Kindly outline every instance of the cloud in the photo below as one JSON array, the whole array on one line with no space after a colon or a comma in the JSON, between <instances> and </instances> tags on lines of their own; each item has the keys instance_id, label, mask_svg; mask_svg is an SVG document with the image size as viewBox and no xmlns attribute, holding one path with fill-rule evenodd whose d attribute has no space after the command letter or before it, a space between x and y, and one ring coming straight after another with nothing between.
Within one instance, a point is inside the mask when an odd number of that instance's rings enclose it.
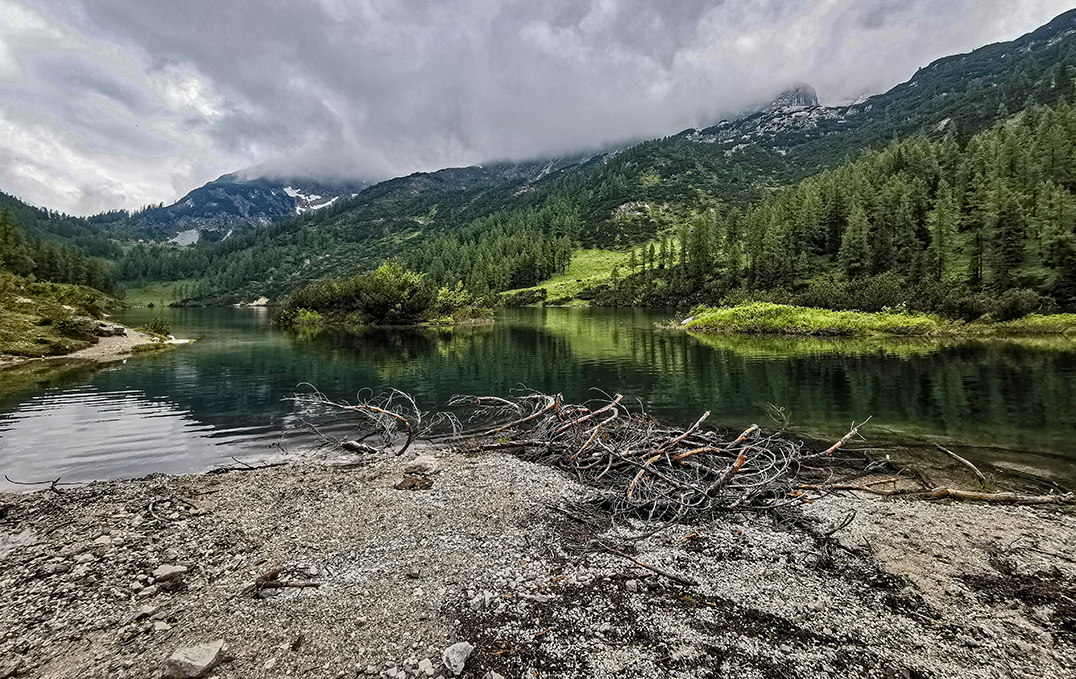
<instances>
[{"instance_id":1,"label":"cloud","mask_svg":"<svg viewBox=\"0 0 1076 679\"><path fill-rule=\"evenodd\" d=\"M36 203L74 213L171 201L221 174L257 165L281 172L380 179L416 171L502 159L567 153L621 141L659 136L707 123L765 101L792 82L813 84L825 102L840 102L892 87L935 58L1020 35L1067 9L1066 2L1046 0L935 3L917 0L681 0L659 4L648 0L287 0L141 0L0 0L0 151L14 161L0 165L0 188Z\"/></svg>"}]
</instances>

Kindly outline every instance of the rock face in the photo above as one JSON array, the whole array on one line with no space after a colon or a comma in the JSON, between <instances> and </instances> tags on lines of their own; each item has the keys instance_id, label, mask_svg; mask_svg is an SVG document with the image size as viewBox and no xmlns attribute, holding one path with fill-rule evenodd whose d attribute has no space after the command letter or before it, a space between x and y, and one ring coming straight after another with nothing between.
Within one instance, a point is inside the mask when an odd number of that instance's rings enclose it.
<instances>
[{"instance_id":1,"label":"rock face","mask_svg":"<svg viewBox=\"0 0 1076 679\"><path fill-rule=\"evenodd\" d=\"M182 647L173 652L166 662L163 675L164 679L196 679L204 676L221 661L226 646L223 638L212 642L192 646Z\"/></svg>"},{"instance_id":2,"label":"rock face","mask_svg":"<svg viewBox=\"0 0 1076 679\"><path fill-rule=\"evenodd\" d=\"M783 92L773 100L767 110L773 111L790 108L799 108L814 107L819 105L816 91L811 86L804 84L799 84Z\"/></svg>"}]
</instances>

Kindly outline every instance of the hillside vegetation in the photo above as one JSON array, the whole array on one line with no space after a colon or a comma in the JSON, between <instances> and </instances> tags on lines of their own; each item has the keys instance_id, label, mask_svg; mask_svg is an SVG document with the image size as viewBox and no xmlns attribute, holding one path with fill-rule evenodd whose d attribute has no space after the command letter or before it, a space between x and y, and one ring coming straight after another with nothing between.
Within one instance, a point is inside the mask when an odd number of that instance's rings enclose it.
<instances>
[{"instance_id":1,"label":"hillside vegetation","mask_svg":"<svg viewBox=\"0 0 1076 679\"><path fill-rule=\"evenodd\" d=\"M1076 293L1076 106L1035 107L970 139L963 147L951 138L934 141L919 136L866 154L854 163L822 173L745 210L707 210L682 226L676 240L643 249L626 276L607 286L595 301L608 305L684 306L696 302L736 301L749 298L839 309L877 310L900 305L957 318L973 318L989 312L1002 320L1051 306L1054 301L1072 305Z\"/></svg>"},{"instance_id":2,"label":"hillside vegetation","mask_svg":"<svg viewBox=\"0 0 1076 679\"><path fill-rule=\"evenodd\" d=\"M25 235L36 277L123 288L182 279L184 304L219 304L268 297L276 301L302 286L324 278L344 279L392 260L428 276L439 287L460 283L476 296L533 286L553 276L568 274L573 251L584 247L635 253L603 291L595 283L574 291L598 304L677 305L718 302L730 295L812 304L875 307L908 299L907 281L923 282L927 310L964 317L982 311L1006 314L1073 299L1065 219L1072 188L1067 167L1072 151L1069 105L1076 94L1076 13L1075 9L1020 39L937 60L891 91L843 108L812 105L813 92L793 106L776 106L733 120L659 139L552 160L447 169L388 180L330 205L270 223L237 220L188 248L153 242L139 219L165 210L159 206L140 213L112 212L82 220L27 206L6 195L0 198ZM163 224L155 224L154 238L161 239Z\"/></svg>"}]
</instances>

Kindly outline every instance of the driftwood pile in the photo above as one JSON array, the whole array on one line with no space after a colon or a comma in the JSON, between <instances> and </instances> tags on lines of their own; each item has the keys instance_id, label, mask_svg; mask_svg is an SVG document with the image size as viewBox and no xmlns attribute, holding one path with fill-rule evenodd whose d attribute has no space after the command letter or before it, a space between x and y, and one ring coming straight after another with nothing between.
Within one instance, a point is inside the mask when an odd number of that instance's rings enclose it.
<instances>
[{"instance_id":1,"label":"driftwood pile","mask_svg":"<svg viewBox=\"0 0 1076 679\"><path fill-rule=\"evenodd\" d=\"M648 415L629 412L620 394L579 404L566 403L562 394L530 393L516 398L456 396L447 405L455 412L430 415L419 410L411 396L396 391L354 404L331 401L318 392L303 397L306 403L354 413L363 429L356 439L330 441L353 452L372 452L377 449L365 442L371 439L385 447L402 438L401 454L418 438L458 444L473 450L507 450L533 461L566 469L602 493L605 505L616 514L629 514L650 520L696 519L729 509L765 509L801 501L806 497L795 481L802 462L829 455L854 435L855 430L824 453L807 452L802 443L779 433L766 434L754 424L735 437L701 429L710 412L705 413L691 426L682 430L667 428Z\"/></svg>"},{"instance_id":2,"label":"driftwood pile","mask_svg":"<svg viewBox=\"0 0 1076 679\"><path fill-rule=\"evenodd\" d=\"M913 481L902 474L868 481L861 479L866 458L848 480L835 480L832 455L857 435L860 424L853 423L847 435L820 453L782 432L767 433L754 424L737 435L702 429L709 411L686 429L668 428L646 414L629 412L622 395L606 396L580 404L566 403L563 396L533 392L510 398L490 396L454 396L448 404L450 411L431 414L420 410L411 395L393 390L352 404L333 400L316 391L295 397L309 414L345 411L359 430L355 438L344 440L320 431L309 418L299 420L327 443L360 454L394 449L400 455L418 440L454 444L468 450L505 450L532 461L565 469L600 492L603 506L615 515L628 515L652 521L700 520L728 510L767 510L807 501L835 492L857 491L881 495L937 499L944 498L1026 504L1073 502L1072 494L1036 496L961 490ZM942 450L973 470L985 484L985 477L968 461L943 448Z\"/></svg>"},{"instance_id":3,"label":"driftwood pile","mask_svg":"<svg viewBox=\"0 0 1076 679\"><path fill-rule=\"evenodd\" d=\"M780 434L764 434L758 425L752 425L735 437L701 429L710 412L704 413L692 426L682 430L666 428L648 415L629 413L620 394L582 404L566 404L562 395L533 394L514 399L466 396L453 398L449 406L470 410L469 421L495 424L469 435L483 440L474 444L479 450L512 449L526 458L570 471L582 482L600 489L608 506L614 513L630 514L652 520L695 519L732 509L767 509L803 500L795 480L802 462L830 454L853 436L853 432L822 454L807 451L802 443Z\"/></svg>"}]
</instances>

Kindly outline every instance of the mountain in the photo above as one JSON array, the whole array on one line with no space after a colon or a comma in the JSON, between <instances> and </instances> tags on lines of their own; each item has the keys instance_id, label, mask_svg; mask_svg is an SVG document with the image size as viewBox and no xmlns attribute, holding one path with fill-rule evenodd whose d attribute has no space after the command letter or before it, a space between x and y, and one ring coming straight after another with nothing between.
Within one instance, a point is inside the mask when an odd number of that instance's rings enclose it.
<instances>
[{"instance_id":1,"label":"mountain","mask_svg":"<svg viewBox=\"0 0 1076 679\"><path fill-rule=\"evenodd\" d=\"M533 247L559 253L563 237L585 246L625 247L679 231L699 214L745 208L824 170L837 167L894 141L918 135L961 145L977 133L1023 110L1076 99L1076 13L1073 9L1026 36L935 61L889 91L846 106L822 106L810 86L795 85L762 110L700 129L604 151L555 160L492 164L409 175L364 188L353 195L271 181L224 177L195 191L174 206L147 211L134 217L139 224L159 223L171 239L181 230L197 229L202 238L188 267L155 266L149 259L187 256L164 248L136 254L145 261L130 271L183 270L184 276L204 279L193 297L209 302L278 295L305 281L372 267L395 256L416 267L439 261L429 256L432 245L461 254L487 251L482 243L501 243L485 256L487 266L515 267L517 259L538 272L548 269L502 248ZM218 242L230 220L253 220L259 227ZM290 192L322 196L312 204L337 200L318 209L303 211ZM503 271L485 282L493 290L503 281L530 277ZM271 223L270 214L287 215Z\"/></svg>"},{"instance_id":2,"label":"mountain","mask_svg":"<svg viewBox=\"0 0 1076 679\"><path fill-rule=\"evenodd\" d=\"M327 207L342 197L352 197L369 186L361 181L335 182L304 178L255 177L247 178L245 173L233 173L221 177L189 193L173 205L147 209L133 216L133 222L161 240L168 240L180 245L189 245L199 241L207 232L213 233L214 239L221 239L231 228L241 224L264 225L285 217Z\"/></svg>"}]
</instances>

